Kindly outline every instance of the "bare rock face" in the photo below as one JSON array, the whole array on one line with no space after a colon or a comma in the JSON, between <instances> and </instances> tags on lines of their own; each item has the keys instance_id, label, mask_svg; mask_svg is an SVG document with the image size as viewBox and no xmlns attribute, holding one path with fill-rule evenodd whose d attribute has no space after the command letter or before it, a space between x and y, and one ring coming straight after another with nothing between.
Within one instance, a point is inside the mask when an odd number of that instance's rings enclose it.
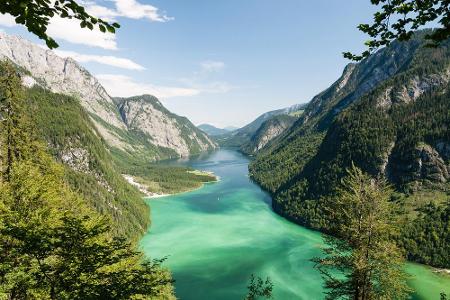
<instances>
[{"instance_id":1,"label":"bare rock face","mask_svg":"<svg viewBox=\"0 0 450 300\"><path fill-rule=\"evenodd\" d=\"M89 173L90 169L89 165L90 159L88 151L86 149L79 147L75 148L67 148L60 151L60 156L62 162L76 171L85 173Z\"/></svg>"},{"instance_id":2,"label":"bare rock face","mask_svg":"<svg viewBox=\"0 0 450 300\"><path fill-rule=\"evenodd\" d=\"M260 137L258 142L254 150L255 153L264 147L272 140L281 134L288 128L292 125L287 122L273 122L275 123L268 124L268 126L265 131Z\"/></svg>"},{"instance_id":3,"label":"bare rock face","mask_svg":"<svg viewBox=\"0 0 450 300\"><path fill-rule=\"evenodd\" d=\"M327 89L314 97L306 108L303 117L303 123L307 123L309 120L321 115L323 113L327 113L333 116L337 115L344 109L372 90L398 72L404 65L408 64L410 56L419 45L414 45L406 46L405 44L394 42L389 48L384 51L379 51L360 63L347 65L340 78ZM326 111L332 107L330 112Z\"/></svg>"},{"instance_id":4,"label":"bare rock face","mask_svg":"<svg viewBox=\"0 0 450 300\"><path fill-rule=\"evenodd\" d=\"M401 160L394 160L388 167L390 168L389 172L393 179L401 183L406 183L421 180L426 180L439 183L446 183L450 178L450 166L447 162L445 156L440 154L441 153L447 154L450 149L449 145L444 143L439 143L436 149L429 145L425 144L418 145L410 155L409 157L405 157Z\"/></svg>"},{"instance_id":5,"label":"bare rock face","mask_svg":"<svg viewBox=\"0 0 450 300\"><path fill-rule=\"evenodd\" d=\"M111 98L97 80L86 70L70 58L62 58L58 56L53 52L42 48L26 40L16 36L11 36L4 33L0 33L0 58L7 58L21 67L29 71L39 84L47 88L53 92L60 93L77 97L80 101L83 107L90 113L94 114L113 126L124 129L124 125L116 111L115 106Z\"/></svg>"},{"instance_id":6,"label":"bare rock face","mask_svg":"<svg viewBox=\"0 0 450 300\"><path fill-rule=\"evenodd\" d=\"M152 103L148 102L127 102L119 109L118 105L109 95L95 77L71 58L61 58L51 51L43 48L20 37L8 35L0 31L0 59L7 59L24 69L26 74L22 76L22 83L27 87L38 85L53 92L72 96L79 100L81 105L89 114L96 128L96 133L100 134L110 147L117 148L128 153L137 153L149 145L140 143L140 133L145 134L148 142L156 146L174 150L181 157L215 148L216 144L210 140L208 136L200 131L194 130L195 126L186 119L181 118L165 109L157 99ZM78 162L73 156L68 161ZM158 153L152 159L158 159ZM85 163L80 161L80 168ZM139 131L138 137L134 134ZM131 135L133 142L129 140Z\"/></svg>"},{"instance_id":7,"label":"bare rock face","mask_svg":"<svg viewBox=\"0 0 450 300\"><path fill-rule=\"evenodd\" d=\"M205 151L213 149L217 146L206 134L199 130L187 119L171 113L161 104L157 98L149 95L143 95L130 98L117 98L120 103L119 107L122 117L128 128L132 131L141 133L146 137L147 141L157 146L172 149L181 157L185 157L192 153Z\"/></svg>"},{"instance_id":8,"label":"bare rock face","mask_svg":"<svg viewBox=\"0 0 450 300\"><path fill-rule=\"evenodd\" d=\"M121 110L125 121L129 128L133 130L138 130L146 134L151 143L158 146L173 149L181 156L189 156L189 148L185 140L181 137L181 133L179 129L176 125L176 121L157 109L150 103L142 101L138 102L132 101L123 103Z\"/></svg>"},{"instance_id":9,"label":"bare rock face","mask_svg":"<svg viewBox=\"0 0 450 300\"><path fill-rule=\"evenodd\" d=\"M288 115L278 115L272 117L264 122L259 128L248 143L245 143L241 148L242 151L247 153L252 154L256 153L262 149L278 136L279 136L292 126L292 125L297 119L296 117Z\"/></svg>"},{"instance_id":10,"label":"bare rock face","mask_svg":"<svg viewBox=\"0 0 450 300\"><path fill-rule=\"evenodd\" d=\"M431 90L436 87L443 86L450 82L450 66L445 72L437 74L432 74L425 76L416 76L403 85L399 86L397 85L395 90L393 86L388 86L382 94L377 100L377 106L381 108L390 108L392 105L413 102L425 93Z\"/></svg>"}]
</instances>

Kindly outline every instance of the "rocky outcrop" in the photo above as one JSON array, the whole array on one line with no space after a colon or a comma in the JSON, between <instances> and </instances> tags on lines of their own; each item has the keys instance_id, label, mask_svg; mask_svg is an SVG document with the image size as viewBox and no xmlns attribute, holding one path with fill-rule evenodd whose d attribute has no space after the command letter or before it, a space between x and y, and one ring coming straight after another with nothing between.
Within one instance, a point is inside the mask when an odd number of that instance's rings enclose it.
<instances>
[{"instance_id":1,"label":"rocky outcrop","mask_svg":"<svg viewBox=\"0 0 450 300\"><path fill-rule=\"evenodd\" d=\"M380 96L377 100L377 106L385 109L390 108L392 105L399 104L409 103L416 100L425 93L430 91L434 88L438 87L443 86L449 83L450 79L450 66L448 66L446 71L438 74L431 74L423 76L416 76L407 82L403 85L396 84L395 88L391 86L386 87L384 92Z\"/></svg>"},{"instance_id":2,"label":"rocky outcrop","mask_svg":"<svg viewBox=\"0 0 450 300\"><path fill-rule=\"evenodd\" d=\"M191 154L212 149L216 146L207 135L198 130L192 129L193 125L188 120L184 121L179 117L167 111L156 98L150 96L153 100L153 104L149 102L127 102L120 108L95 77L71 58L61 58L50 50L43 48L20 37L8 35L0 31L0 59L8 59L24 70L22 77L23 84L27 87L38 85L53 92L72 96L79 100L81 105L89 114L98 134L112 147L116 148L128 154L147 157L151 160L162 158L168 158L163 148L171 149L180 156L187 156ZM144 150L150 146L156 146L149 151ZM146 139L142 140L141 133L145 134ZM159 153L160 148L165 153Z\"/></svg>"},{"instance_id":3,"label":"rocky outcrop","mask_svg":"<svg viewBox=\"0 0 450 300\"><path fill-rule=\"evenodd\" d=\"M249 147L258 130L262 127L265 122L275 117L285 115L292 116L292 117L301 115L308 104L296 104L289 107L277 110L267 112L261 115L253 121L241 128L232 131L227 134L221 136L218 140L220 145L230 147L238 147L245 152L250 153L254 152Z\"/></svg>"},{"instance_id":4,"label":"rocky outcrop","mask_svg":"<svg viewBox=\"0 0 450 300\"><path fill-rule=\"evenodd\" d=\"M192 153L205 151L214 149L216 145L206 134L199 130L188 120L171 113L163 106L157 98L149 95L143 95L130 98L117 98L116 100L119 104L119 109L122 117L129 130L141 133L146 137L147 141L157 146L172 149L181 157L185 157Z\"/></svg>"},{"instance_id":5,"label":"rocky outcrop","mask_svg":"<svg viewBox=\"0 0 450 300\"><path fill-rule=\"evenodd\" d=\"M97 80L87 70L82 67L71 58L62 58L58 56L53 52L45 49L22 38L17 36L11 36L4 33L0 33L0 57L9 59L23 68L29 71L39 84L47 88L53 92L71 95L77 97L88 112L98 116L108 123L119 128L124 128L123 123L117 113L113 102L111 98Z\"/></svg>"},{"instance_id":6,"label":"rocky outcrop","mask_svg":"<svg viewBox=\"0 0 450 300\"><path fill-rule=\"evenodd\" d=\"M450 148L448 144L439 142L436 148L426 144L420 144L407 156L391 160L387 167L388 169L389 177L396 182L401 183L406 183L425 180L438 183L447 183L450 179L450 165L446 156Z\"/></svg>"},{"instance_id":7,"label":"rocky outcrop","mask_svg":"<svg viewBox=\"0 0 450 300\"><path fill-rule=\"evenodd\" d=\"M279 136L289 128L290 128L297 118L293 116L285 115L278 115L280 116L275 116L268 120L264 122L256 132L248 143L244 144L241 148L242 151L249 154L254 154L262 149L270 142L274 139Z\"/></svg>"},{"instance_id":8,"label":"rocky outcrop","mask_svg":"<svg viewBox=\"0 0 450 300\"><path fill-rule=\"evenodd\" d=\"M328 127L332 119L343 110L353 103L359 100L360 98L373 90L382 83L400 71L410 62L412 55L419 46L419 42L414 41L407 44L398 42L394 42L389 48L377 52L361 62L357 64L350 64L346 66L340 78L328 88L314 97L306 108L302 120L303 125L312 119L321 117L321 127Z\"/></svg>"}]
</instances>

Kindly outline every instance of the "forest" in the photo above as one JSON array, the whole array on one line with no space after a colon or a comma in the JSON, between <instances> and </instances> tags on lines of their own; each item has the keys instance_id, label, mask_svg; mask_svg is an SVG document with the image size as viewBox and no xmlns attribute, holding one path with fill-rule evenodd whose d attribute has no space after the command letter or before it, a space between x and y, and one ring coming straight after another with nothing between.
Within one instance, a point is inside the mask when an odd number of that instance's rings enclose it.
<instances>
[{"instance_id":1,"label":"forest","mask_svg":"<svg viewBox=\"0 0 450 300\"><path fill-rule=\"evenodd\" d=\"M402 244L411 260L428 263L437 267L449 267L450 248L447 230L440 230L447 227L449 217L447 208L449 195L447 166L450 159L446 146L450 140L450 113L450 93L443 74L449 65L450 57L448 42L438 49L416 48L420 39L405 43L407 48L414 47L410 59L400 70L398 74L383 82L376 88L332 118L332 107L324 111L315 123L298 121L288 133L277 144L282 145L263 152L250 166L250 173L253 179L275 196L274 207L279 213L300 224L333 233L333 220L327 218L324 209L349 167L354 164L373 177L384 177L396 188L391 200L397 203L405 218L409 218L409 226L405 226ZM413 100L405 89L413 82L429 82L434 79L434 85ZM436 214L443 214L426 228L422 221ZM418 191L427 196L417 201L413 200ZM347 100L344 95L340 97L344 100L334 102L337 107ZM436 205L436 209L424 209L429 205Z\"/></svg>"}]
</instances>

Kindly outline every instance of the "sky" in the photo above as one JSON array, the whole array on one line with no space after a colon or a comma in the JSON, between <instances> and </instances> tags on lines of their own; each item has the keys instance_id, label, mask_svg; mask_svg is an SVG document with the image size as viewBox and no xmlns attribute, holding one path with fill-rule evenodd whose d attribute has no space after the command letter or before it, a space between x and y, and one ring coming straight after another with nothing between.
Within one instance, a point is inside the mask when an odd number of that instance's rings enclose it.
<instances>
[{"instance_id":1,"label":"sky","mask_svg":"<svg viewBox=\"0 0 450 300\"><path fill-rule=\"evenodd\" d=\"M76 21L54 18L48 29L49 35L55 38L60 46L56 51L60 56L71 56L97 77L111 96L132 96L142 94L152 94L158 97L167 108L173 112L187 117L196 125L207 123L220 127L245 125L264 112L310 101L312 97L326 88L339 77L348 61L341 56L343 51L362 52L367 37L356 29L357 24L369 22L375 9L368 0L189 0L82 0L88 12L96 16L120 23L121 27L115 35L81 29ZM16 34L40 44L45 44L20 26L16 25L11 17L0 14L0 29L10 34Z\"/></svg>"}]
</instances>

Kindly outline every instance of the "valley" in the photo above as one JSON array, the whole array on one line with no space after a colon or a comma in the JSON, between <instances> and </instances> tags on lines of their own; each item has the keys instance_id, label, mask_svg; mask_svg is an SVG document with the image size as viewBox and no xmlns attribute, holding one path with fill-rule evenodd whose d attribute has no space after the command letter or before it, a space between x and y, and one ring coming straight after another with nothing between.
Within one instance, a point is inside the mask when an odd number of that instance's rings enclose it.
<instances>
[{"instance_id":1,"label":"valley","mask_svg":"<svg viewBox=\"0 0 450 300\"><path fill-rule=\"evenodd\" d=\"M172 271L176 281L175 286L177 295L183 299L241 299L246 292L246 286L252 273L262 277L269 276L274 284L274 299L322 299L324 291L320 274L313 266L311 258L321 255L322 237L319 233L294 224L272 212L271 197L248 178L248 157L234 150L221 150L206 154L186 160L172 161L174 165L210 171L221 177L221 182L208 184L204 187L194 192L154 199L147 199L147 203L151 207L153 223L151 229L141 240L139 244L145 254L153 258L168 257L165 263ZM426 266L415 264L408 264L407 268L411 278L408 284L415 290L412 300L438 299L441 291L450 292L450 276L441 276Z\"/></svg>"},{"instance_id":2,"label":"valley","mask_svg":"<svg viewBox=\"0 0 450 300\"><path fill-rule=\"evenodd\" d=\"M242 127L224 126L220 128L203 122L210 119L206 107L179 99L183 97L212 97L232 91L238 94L245 88L215 79L228 71L224 62L210 60L201 61L188 78L170 78L168 86L133 82L126 75L91 73L77 61L21 37L0 30L0 246L0 299L243 299L252 300L261 299L338 299L352 294L353 289L365 294L357 299L447 299L450 289L450 39L444 39L438 47L427 47L427 39L435 30L417 30L405 41L395 40L359 61L347 64L337 80L309 100L261 113L252 107L259 116ZM73 55L80 60L96 61L125 69L130 74L148 69L128 59L101 55ZM226 109L235 111L236 119L245 118L246 101ZM120 78L114 83L129 88L125 94L100 78ZM196 117L191 119L167 109L178 105ZM263 278L256 287L249 281L252 276ZM211 124L235 124L232 118ZM248 91L262 88L246 82ZM106 25L105 21L95 19L94 24Z\"/></svg>"}]
</instances>

